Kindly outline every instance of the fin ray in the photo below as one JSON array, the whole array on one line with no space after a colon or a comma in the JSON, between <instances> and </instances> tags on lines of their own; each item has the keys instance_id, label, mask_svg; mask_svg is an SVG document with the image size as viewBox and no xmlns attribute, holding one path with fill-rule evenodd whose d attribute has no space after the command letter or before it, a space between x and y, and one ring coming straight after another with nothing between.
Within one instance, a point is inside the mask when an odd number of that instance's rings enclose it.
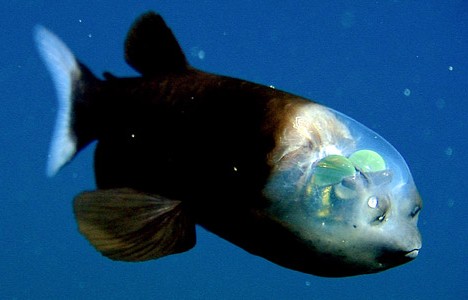
<instances>
[{"instance_id":1,"label":"fin ray","mask_svg":"<svg viewBox=\"0 0 468 300\"><path fill-rule=\"evenodd\" d=\"M74 209L80 232L88 239L93 246L105 256L115 260L130 261L143 261L153 259L172 254L187 251L195 245L195 225L183 209L180 201L169 200L161 197L140 193L131 189L111 189L82 193L75 198Z\"/></svg>"}]
</instances>

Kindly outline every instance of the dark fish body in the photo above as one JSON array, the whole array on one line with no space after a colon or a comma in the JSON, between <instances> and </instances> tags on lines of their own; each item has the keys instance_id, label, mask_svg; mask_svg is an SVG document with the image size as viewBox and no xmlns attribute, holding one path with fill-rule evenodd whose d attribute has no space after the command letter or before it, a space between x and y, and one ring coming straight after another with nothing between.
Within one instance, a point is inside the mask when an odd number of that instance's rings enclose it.
<instances>
[{"instance_id":1,"label":"dark fish body","mask_svg":"<svg viewBox=\"0 0 468 300\"><path fill-rule=\"evenodd\" d=\"M126 61L143 76L123 79L105 72L103 81L97 78L77 60L59 39L42 27L37 30L36 40L57 86L59 102L59 115L49 157L48 174L53 175L79 151L91 142L97 140L95 160L96 191L81 193L75 200L75 213L80 231L102 254L116 260L142 261L188 250L195 245L195 223L252 253L291 269L323 276L347 276L381 271L414 259L421 246L421 238L416 226L418 213L422 204L406 164L397 151L378 135L346 116L309 100L278 90L239 79L205 73L189 66L177 42L161 17L153 13L147 13L140 18L131 29L126 41Z\"/></svg>"}]
</instances>

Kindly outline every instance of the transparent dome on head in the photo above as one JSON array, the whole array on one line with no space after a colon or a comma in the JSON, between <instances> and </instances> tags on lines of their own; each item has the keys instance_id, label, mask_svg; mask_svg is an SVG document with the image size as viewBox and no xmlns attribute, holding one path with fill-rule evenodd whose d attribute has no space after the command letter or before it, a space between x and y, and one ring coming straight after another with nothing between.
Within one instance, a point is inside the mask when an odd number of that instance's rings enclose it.
<instances>
[{"instance_id":1,"label":"transparent dome on head","mask_svg":"<svg viewBox=\"0 0 468 300\"><path fill-rule=\"evenodd\" d=\"M412 177L405 161L396 149L388 142L375 132L349 117L332 109L328 109L333 112L339 121L346 125L353 139L353 148L345 144L341 145L337 145L337 149L343 149L341 155L349 159L359 172L366 173L378 172L387 170L392 178L391 182L392 188L398 188L404 185L412 182Z\"/></svg>"},{"instance_id":2,"label":"transparent dome on head","mask_svg":"<svg viewBox=\"0 0 468 300\"><path fill-rule=\"evenodd\" d=\"M303 173L297 185L294 194L289 194L289 199L302 204L294 209L286 208L289 214L297 220L302 218L307 219L310 227L312 221L318 225L325 225L352 224L356 226L372 219L383 218L391 205L398 207L415 188L407 164L395 148L375 132L367 128L358 122L342 114L331 109L327 109L327 115L322 116L328 120L333 120L335 126L324 135L334 137L328 140L323 138L323 133L316 133L311 135L315 140L320 142L310 154L316 158L308 162L308 166L302 169ZM312 131L317 128L312 126ZM370 208L372 212L366 210Z\"/></svg>"},{"instance_id":3,"label":"transparent dome on head","mask_svg":"<svg viewBox=\"0 0 468 300\"><path fill-rule=\"evenodd\" d=\"M271 213L281 218L286 217L297 220L303 218L319 222L326 221L350 222L359 215L358 210L368 207L376 206L375 201L403 201L410 190L415 189L407 164L393 146L376 133L354 120L336 111L317 104L312 104L303 107L296 112L293 125L285 129L283 144L278 147L282 150L275 153L280 159L264 191L265 195L272 201Z\"/></svg>"}]
</instances>

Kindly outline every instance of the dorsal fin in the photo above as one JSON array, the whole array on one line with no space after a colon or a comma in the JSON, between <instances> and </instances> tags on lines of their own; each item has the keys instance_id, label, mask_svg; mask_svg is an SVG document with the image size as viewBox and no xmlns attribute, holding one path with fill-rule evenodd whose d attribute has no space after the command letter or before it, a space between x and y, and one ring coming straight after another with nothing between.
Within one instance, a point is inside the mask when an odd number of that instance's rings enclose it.
<instances>
[{"instance_id":1,"label":"dorsal fin","mask_svg":"<svg viewBox=\"0 0 468 300\"><path fill-rule=\"evenodd\" d=\"M125 59L127 63L144 76L149 76L171 72L177 72L187 69L187 61L179 45L172 32L167 26L161 16L153 12L147 12L135 21L128 34L125 43Z\"/></svg>"}]
</instances>

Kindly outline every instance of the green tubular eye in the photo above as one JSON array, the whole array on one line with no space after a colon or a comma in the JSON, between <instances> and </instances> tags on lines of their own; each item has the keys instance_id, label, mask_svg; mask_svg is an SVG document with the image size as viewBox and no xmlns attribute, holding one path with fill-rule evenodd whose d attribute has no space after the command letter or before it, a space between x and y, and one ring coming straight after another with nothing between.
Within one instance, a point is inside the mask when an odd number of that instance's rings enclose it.
<instances>
[{"instance_id":1,"label":"green tubular eye","mask_svg":"<svg viewBox=\"0 0 468 300\"><path fill-rule=\"evenodd\" d=\"M314 177L313 181L315 185L322 186L327 186L335 184L340 182L344 178L355 174L355 168L349 159L343 156L339 155L330 155L323 158L319 161L315 167L314 173Z\"/></svg>"},{"instance_id":2,"label":"green tubular eye","mask_svg":"<svg viewBox=\"0 0 468 300\"><path fill-rule=\"evenodd\" d=\"M359 150L352 154L349 159L356 168L362 172L377 172L382 171L386 169L385 161L377 152L370 150Z\"/></svg>"}]
</instances>

